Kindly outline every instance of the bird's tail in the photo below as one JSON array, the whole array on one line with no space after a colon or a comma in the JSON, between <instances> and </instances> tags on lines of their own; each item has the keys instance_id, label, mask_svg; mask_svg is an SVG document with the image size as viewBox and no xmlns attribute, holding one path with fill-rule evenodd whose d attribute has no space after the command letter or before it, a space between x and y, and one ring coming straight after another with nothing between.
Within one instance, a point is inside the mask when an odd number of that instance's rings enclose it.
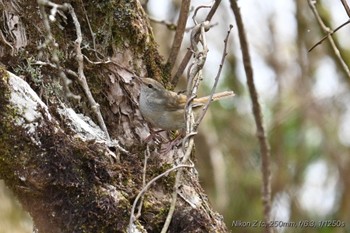
<instances>
[{"instance_id":1,"label":"bird's tail","mask_svg":"<svg viewBox=\"0 0 350 233\"><path fill-rule=\"evenodd\" d=\"M225 92L216 93L213 95L212 100L213 101L215 101L230 97L234 96L235 95L233 91L223 91ZM197 98L196 101L198 103L203 103L203 104L207 102L209 96L204 96L206 97Z\"/></svg>"}]
</instances>

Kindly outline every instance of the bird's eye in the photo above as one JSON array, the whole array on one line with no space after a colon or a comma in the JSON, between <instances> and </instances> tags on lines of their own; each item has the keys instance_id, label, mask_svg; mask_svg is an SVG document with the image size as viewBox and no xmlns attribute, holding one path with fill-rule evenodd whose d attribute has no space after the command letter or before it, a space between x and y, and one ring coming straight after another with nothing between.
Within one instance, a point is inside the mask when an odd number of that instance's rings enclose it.
<instances>
[{"instance_id":1,"label":"bird's eye","mask_svg":"<svg viewBox=\"0 0 350 233\"><path fill-rule=\"evenodd\" d=\"M153 88L153 85L151 84L146 85L150 88Z\"/></svg>"}]
</instances>

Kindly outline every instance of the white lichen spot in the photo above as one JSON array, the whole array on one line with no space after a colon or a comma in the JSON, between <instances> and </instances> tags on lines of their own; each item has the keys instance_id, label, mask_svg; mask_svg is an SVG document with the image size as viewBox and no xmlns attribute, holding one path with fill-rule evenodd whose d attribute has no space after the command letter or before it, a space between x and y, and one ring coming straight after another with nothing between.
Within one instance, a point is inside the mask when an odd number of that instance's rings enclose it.
<instances>
[{"instance_id":1,"label":"white lichen spot","mask_svg":"<svg viewBox=\"0 0 350 233\"><path fill-rule=\"evenodd\" d=\"M58 109L59 114L65 117L62 118L69 119L69 123L72 129L76 132L78 136L85 140L107 140L105 136L105 133L101 130L99 126L94 123L90 118L82 114L77 114L72 108L68 108L64 106L62 108Z\"/></svg>"},{"instance_id":2,"label":"white lichen spot","mask_svg":"<svg viewBox=\"0 0 350 233\"><path fill-rule=\"evenodd\" d=\"M16 118L15 125L20 126L26 129L29 135L33 135L36 131L37 127L41 125L42 119L43 119L42 112L46 115L46 118L50 120L51 116L48 111L47 106L43 103L39 97L32 89L27 82L15 75L9 72L9 85L11 92L10 104L12 105L15 110L17 114ZM37 144L41 144L33 137L30 139Z\"/></svg>"}]
</instances>

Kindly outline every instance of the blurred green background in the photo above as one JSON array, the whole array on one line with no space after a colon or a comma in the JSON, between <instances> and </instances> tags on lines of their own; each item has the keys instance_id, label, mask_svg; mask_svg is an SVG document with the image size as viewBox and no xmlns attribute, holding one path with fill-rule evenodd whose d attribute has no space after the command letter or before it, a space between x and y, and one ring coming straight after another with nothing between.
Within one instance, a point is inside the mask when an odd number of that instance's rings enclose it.
<instances>
[{"instance_id":1,"label":"blurred green background","mask_svg":"<svg viewBox=\"0 0 350 233\"><path fill-rule=\"evenodd\" d=\"M240 0L241 12L245 25L251 53L256 85L259 93L268 140L271 146L272 218L282 227L276 228L276 232L318 232L327 233L350 232L350 91L350 76L342 66L327 40L310 52L307 51L325 35L308 5L308 1L276 0L265 1L253 0ZM219 66L226 32L230 23L234 26L229 42L229 53L226 60L220 83L219 90L231 89L236 93L236 97L212 105L210 110L200 128L200 133L196 139L196 164L204 187L214 208L223 215L229 229L233 232L262 232L262 227L239 227L232 224L240 222L252 223L263 219L261 188L260 154L247 86L243 68L240 47L234 18L228 1L223 1L212 21L216 25L208 32L209 54L204 72L204 84L201 88L201 95L208 94ZM0 233L19 232L32 232L32 224L28 215L22 212L20 205L0 181ZM316 2L317 10L326 24L333 29L347 21L348 17L340 1L324 0ZM176 23L179 11L180 1L149 0L146 9L152 18ZM347 26L336 32L333 38L347 67L350 63L350 27ZM167 58L172 40L173 31L169 31L164 25L152 22L161 53ZM315 224L315 227L285 227L290 223ZM196 7L201 4L208 5L213 1L192 1L192 6ZM182 47L184 52L189 45L188 32ZM201 10L198 16L199 21L206 15L207 10ZM193 23L189 19L189 26Z\"/></svg>"}]
</instances>

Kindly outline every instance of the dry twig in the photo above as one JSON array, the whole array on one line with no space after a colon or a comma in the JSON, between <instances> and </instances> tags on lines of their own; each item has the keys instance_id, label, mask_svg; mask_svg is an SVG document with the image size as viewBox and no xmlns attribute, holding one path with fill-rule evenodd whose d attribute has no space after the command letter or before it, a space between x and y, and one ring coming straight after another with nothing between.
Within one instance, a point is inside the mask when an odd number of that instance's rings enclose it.
<instances>
[{"instance_id":1,"label":"dry twig","mask_svg":"<svg viewBox=\"0 0 350 233\"><path fill-rule=\"evenodd\" d=\"M149 146L147 143L147 147L145 153L144 164L142 178L142 187L145 187L146 185L146 179L147 167L147 163L149 156L150 158L150 153ZM142 196L140 202L138 210L138 213L137 213L135 218L138 219L141 215L142 208L143 204L144 196Z\"/></svg>"},{"instance_id":2,"label":"dry twig","mask_svg":"<svg viewBox=\"0 0 350 233\"><path fill-rule=\"evenodd\" d=\"M190 50L188 50L185 55L177 71L172 77L172 78L171 82L173 86L177 86L175 85L177 84L179 79L186 68L189 61L192 55L192 51ZM218 7L221 2L221 0L215 0L215 1L205 20L210 22ZM198 42L199 38L196 38L196 42Z\"/></svg>"},{"instance_id":3,"label":"dry twig","mask_svg":"<svg viewBox=\"0 0 350 233\"><path fill-rule=\"evenodd\" d=\"M82 36L81 27L73 7L69 4L66 3L62 5L56 4L51 2L47 0L37 0L40 8L40 12L43 16L43 20L46 31L46 39L41 47L45 48L50 45L53 49L51 59L54 64L53 65L58 69L59 75L63 81L64 87L65 92L67 97L72 97L76 99L80 99L80 96L74 94L69 90L69 85L72 81L68 79L65 73L65 69L61 65L59 59L57 45L54 41L54 38L51 32L50 24L48 19L54 21L58 9L64 10L69 12L72 17L75 26L77 38L75 41L76 59L78 63L78 80L84 91L87 97L93 111L96 115L99 125L104 132L108 141L110 141L110 137L107 128L105 124L101 113L99 104L95 101L88 85L86 79L84 72L84 58L81 49ZM48 17L45 10L45 6L51 7L51 13Z\"/></svg>"},{"instance_id":4,"label":"dry twig","mask_svg":"<svg viewBox=\"0 0 350 233\"><path fill-rule=\"evenodd\" d=\"M173 43L170 52L167 63L169 66L169 70L171 71L172 70L174 66L181 46L186 27L187 18L188 18L190 4L191 0L183 0L181 6L181 8L179 18L177 25Z\"/></svg>"},{"instance_id":5,"label":"dry twig","mask_svg":"<svg viewBox=\"0 0 350 233\"><path fill-rule=\"evenodd\" d=\"M166 26L169 30L173 30L173 31L177 29L177 25L169 21L164 20L160 20L152 17L151 16L147 17L149 18L149 20L155 23L162 24Z\"/></svg>"},{"instance_id":6,"label":"dry twig","mask_svg":"<svg viewBox=\"0 0 350 233\"><path fill-rule=\"evenodd\" d=\"M98 55L98 53L96 47L96 38L95 34L92 29L89 18L88 17L83 1L84 0L80 0L80 3L82 7L83 12L85 16L86 21L88 25L92 40L93 48L93 50L97 59L102 60Z\"/></svg>"},{"instance_id":7,"label":"dry twig","mask_svg":"<svg viewBox=\"0 0 350 233\"><path fill-rule=\"evenodd\" d=\"M328 27L325 24L319 14L317 10L313 1L312 0L308 0L309 6L314 14L317 21L321 28L327 35L323 38L310 49L309 52L324 41L327 37L329 41L331 46L331 47L340 63L342 67L349 79L350 79L350 72L349 68L344 60L341 55L339 50L336 45L332 37L332 33L333 34L338 30L347 24L350 23L350 19L346 22L338 27L337 29L333 31ZM346 3L342 1L347 12L348 12L347 8L349 8Z\"/></svg>"},{"instance_id":8,"label":"dry twig","mask_svg":"<svg viewBox=\"0 0 350 233\"><path fill-rule=\"evenodd\" d=\"M329 38L336 32L343 27L350 23L350 20L347 21L336 28L337 29L332 30L327 27L323 24L326 28L324 28L324 31L327 31L327 35L326 35L319 41L308 50L308 52L310 52L319 45L322 44L325 39Z\"/></svg>"},{"instance_id":9,"label":"dry twig","mask_svg":"<svg viewBox=\"0 0 350 233\"><path fill-rule=\"evenodd\" d=\"M350 10L349 5L348 5L346 0L341 0L341 4L342 3L347 14L350 19Z\"/></svg>"},{"instance_id":10,"label":"dry twig","mask_svg":"<svg viewBox=\"0 0 350 233\"><path fill-rule=\"evenodd\" d=\"M202 50L198 50L195 36L191 36L191 41L192 49L194 52L194 61L190 68L188 73L187 96L188 99L186 105L185 109L186 129L186 135L182 142L182 147L184 155L181 161L181 164L186 164L189 159L194 145L194 141L193 136L196 135L194 124L194 117L192 111L192 102L196 95L200 81L202 77L202 70L206 60L208 51L205 34L206 29L209 25L208 21L203 22L203 23L196 25L192 33L192 35L198 34L199 31L200 42L202 45ZM178 191L183 174L182 170L178 170L176 175L174 187L173 188L172 199L167 217L162 229L161 233L166 233L171 221L176 205ZM198 9L194 12L196 13Z\"/></svg>"},{"instance_id":11,"label":"dry twig","mask_svg":"<svg viewBox=\"0 0 350 233\"><path fill-rule=\"evenodd\" d=\"M262 118L261 109L258 99L258 94L254 82L254 78L252 66L250 56L248 44L243 23L238 5L236 0L231 0L231 7L235 17L240 41L243 60L245 72L247 77L247 82L251 99L252 101L253 113L257 129L257 136L259 141L260 147L262 164L261 165L263 183L262 186L262 191L264 210L264 220L266 224L270 221L271 203L271 179L270 156L270 148L267 140ZM268 223L265 232L268 233L272 233L272 228Z\"/></svg>"},{"instance_id":12,"label":"dry twig","mask_svg":"<svg viewBox=\"0 0 350 233\"><path fill-rule=\"evenodd\" d=\"M135 215L134 214L136 207L137 204L139 200L143 195L149 188L151 185L159 179L165 176L171 172L177 169L182 168L186 168L184 167L190 168L194 167L193 165L189 165L181 164L182 165L178 165L172 168L167 170L154 178L147 183L138 194L135 199L133 203L133 205L131 211L129 222L128 233L133 232L133 223L135 219Z\"/></svg>"},{"instance_id":13,"label":"dry twig","mask_svg":"<svg viewBox=\"0 0 350 233\"><path fill-rule=\"evenodd\" d=\"M216 89L221 73L225 59L225 58L227 55L227 45L229 36L231 31L233 27L231 24L230 27L227 33L226 37L224 41L224 48L219 69L215 78L215 81L211 91L210 97L209 97L208 101L204 107L196 122L194 127L197 128L203 119L207 111L212 100L213 96L215 93Z\"/></svg>"},{"instance_id":14,"label":"dry twig","mask_svg":"<svg viewBox=\"0 0 350 233\"><path fill-rule=\"evenodd\" d=\"M63 5L59 5L51 2L47 0L37 0L44 25L45 31L46 29L46 34L44 43L38 48L41 49L45 49L50 46L52 50L51 51L51 60L54 64L58 70L58 74L62 81L64 90L65 93L67 98L73 98L79 100L82 98L78 95L73 94L70 89L69 86L72 82L66 75L63 68L60 63L58 54L59 52L57 46L59 46L55 43L54 38L52 34L50 25L49 20L54 21L56 12L57 12L57 9L66 10L67 10L67 7ZM51 13L50 16L47 15L45 10L45 6L49 6L52 7Z\"/></svg>"},{"instance_id":15,"label":"dry twig","mask_svg":"<svg viewBox=\"0 0 350 233\"><path fill-rule=\"evenodd\" d=\"M75 13L74 9L70 4L66 4L68 7L69 13L71 14L76 30L77 39L75 40L76 58L76 59L78 63L78 80L84 91L87 97L93 111L96 115L99 125L104 132L105 132L107 140L110 141L110 137L106 126L101 113L100 109L100 105L95 101L93 96L88 85L84 72L84 58L81 49L82 36L81 27L77 17Z\"/></svg>"}]
</instances>

